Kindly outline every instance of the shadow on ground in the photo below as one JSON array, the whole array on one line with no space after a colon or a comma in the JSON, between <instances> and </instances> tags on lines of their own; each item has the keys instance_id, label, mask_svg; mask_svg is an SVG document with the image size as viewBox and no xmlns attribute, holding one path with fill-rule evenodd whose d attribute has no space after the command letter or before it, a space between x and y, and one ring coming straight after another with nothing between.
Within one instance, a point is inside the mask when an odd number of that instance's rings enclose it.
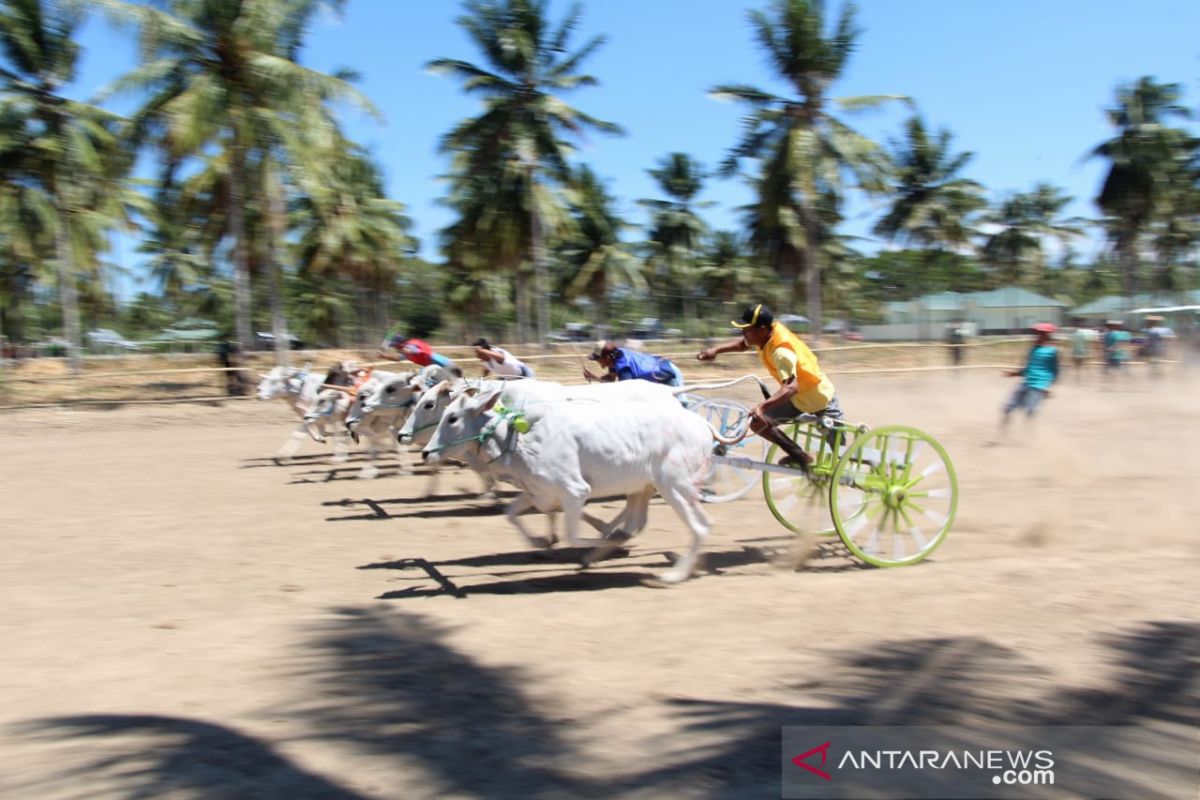
<instances>
[{"instance_id":1,"label":"shadow on ground","mask_svg":"<svg viewBox=\"0 0 1200 800\"><path fill-rule=\"evenodd\" d=\"M1176 749L1190 770L1194 756L1200 625L1156 621L1102 643L1113 665L1108 684L1097 688L1056 687L1016 652L974 637L885 642L871 654L833 652L821 673L795 677L798 704L752 703L678 696L662 701L673 729L659 739L664 752L649 754L621 775L599 772L572 742L573 721L561 705L535 699L527 690L534 678L520 669L483 665L453 647L445 630L416 615L380 608L344 609L310 640L287 679L297 682L302 708L269 710L272 717L288 716L309 730L306 739L378 761L385 771L406 776L412 785L391 795L557 798L629 796L760 797L779 796L780 728L787 725L986 725L990 722L1050 725L1106 724L1184 731ZM123 796L350 798L364 797L281 756L273 744L206 721L150 716L90 715L42 720L28 725L26 733L87 741L96 749L76 767L78 780L115 782ZM1113 782L1113 795L1155 797L1157 791L1133 770Z\"/></svg>"}]
</instances>

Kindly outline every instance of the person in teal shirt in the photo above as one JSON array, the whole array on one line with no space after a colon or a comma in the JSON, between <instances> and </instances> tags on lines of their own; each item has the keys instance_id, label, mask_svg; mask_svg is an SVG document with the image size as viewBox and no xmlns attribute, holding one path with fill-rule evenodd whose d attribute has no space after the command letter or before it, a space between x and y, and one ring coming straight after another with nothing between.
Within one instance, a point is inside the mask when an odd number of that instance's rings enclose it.
<instances>
[{"instance_id":1,"label":"person in teal shirt","mask_svg":"<svg viewBox=\"0 0 1200 800\"><path fill-rule=\"evenodd\" d=\"M1057 330L1055 325L1048 323L1040 323L1032 327L1037 337L1028 354L1025 367L1021 369L1008 371L1008 375L1014 377L1018 376L1023 377L1022 384L1016 389L1003 409L1002 427L1007 425L1010 415L1019 408L1024 408L1028 417L1032 418L1041 402L1049 395L1050 389L1058 378L1059 366L1058 349L1052 342L1052 334Z\"/></svg>"},{"instance_id":2,"label":"person in teal shirt","mask_svg":"<svg viewBox=\"0 0 1200 800\"><path fill-rule=\"evenodd\" d=\"M1107 330L1102 340L1106 372L1113 371L1119 372L1128 357L1128 347L1132 338L1129 332L1122 330L1123 324L1120 320L1110 320L1106 322Z\"/></svg>"}]
</instances>

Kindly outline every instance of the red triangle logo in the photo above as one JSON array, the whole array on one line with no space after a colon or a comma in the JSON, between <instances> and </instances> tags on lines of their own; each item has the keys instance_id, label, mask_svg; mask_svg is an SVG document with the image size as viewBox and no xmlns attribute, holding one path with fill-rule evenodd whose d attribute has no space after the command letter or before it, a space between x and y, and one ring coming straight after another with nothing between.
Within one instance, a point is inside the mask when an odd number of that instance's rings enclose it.
<instances>
[{"instance_id":1,"label":"red triangle logo","mask_svg":"<svg viewBox=\"0 0 1200 800\"><path fill-rule=\"evenodd\" d=\"M827 760L828 750L832 742L827 742L823 744L813 748L806 752L793 758L792 763L799 767L808 771L826 780L831 780L831 775L818 768L806 763L806 759L820 753L820 766L824 766Z\"/></svg>"}]
</instances>

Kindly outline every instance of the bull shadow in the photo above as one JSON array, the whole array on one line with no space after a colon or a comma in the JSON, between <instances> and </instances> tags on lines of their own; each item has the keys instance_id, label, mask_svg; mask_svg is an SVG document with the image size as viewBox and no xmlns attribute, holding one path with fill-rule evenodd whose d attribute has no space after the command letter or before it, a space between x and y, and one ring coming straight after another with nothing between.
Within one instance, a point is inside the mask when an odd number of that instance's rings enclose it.
<instances>
[{"instance_id":1,"label":"bull shadow","mask_svg":"<svg viewBox=\"0 0 1200 800\"><path fill-rule=\"evenodd\" d=\"M371 513L329 517L324 521L356 521L378 519L426 519L465 518L503 515L509 502L520 493L513 491L500 491L495 499L480 498L479 493L391 499L378 501L370 499L331 501L321 505L347 507L357 504L366 505ZM473 503L445 508L421 509L400 513L387 511L383 506L389 504L413 504L429 502L459 502L465 501ZM533 508L523 512L522 516L535 516L542 513ZM602 503L624 498L597 498L591 503Z\"/></svg>"},{"instance_id":2,"label":"bull shadow","mask_svg":"<svg viewBox=\"0 0 1200 800\"><path fill-rule=\"evenodd\" d=\"M382 593L376 599L426 598L444 595L462 599L475 594L488 595L539 594L556 592L593 591L646 585L649 575L642 573L607 571L603 565L568 573L561 571L564 565L578 566L590 548L563 548L555 550L536 550L433 562L418 558L403 559L362 565L358 569L420 570L437 584L437 588L414 586ZM446 575L441 569L448 566L470 566L491 568L509 566L528 567L520 570L487 573L490 578L511 578L506 580L478 581L478 575ZM618 548L604 558L604 562L629 557L629 550ZM471 581L466 587L458 583L464 576ZM535 565L551 565L549 569L540 569ZM411 580L422 580L421 576L415 574Z\"/></svg>"},{"instance_id":3,"label":"bull shadow","mask_svg":"<svg viewBox=\"0 0 1200 800\"><path fill-rule=\"evenodd\" d=\"M432 561L422 558L406 558L360 565L357 569L386 569L412 573L397 579L420 581L427 577L437 583L437 587L416 586L385 592L375 598L388 600L448 596L462 599L473 594L494 595L535 594L661 586L654 573L678 561L679 555L671 550L618 548L587 569L582 568L583 558L591 551L589 547L563 547L544 550L526 550ZM697 573L704 580L736 574L740 568L768 565L793 569L790 550L785 547L775 548L743 546L734 549L703 551ZM829 565L810 566L821 559L809 558L801 568L816 573L871 569L859 562L845 559L844 552L830 546L828 555ZM643 571L615 573L606 571L606 562L635 558ZM442 570L455 567L483 569L486 573L447 574ZM578 567L578 571L563 573L563 567ZM479 580L486 577L499 580ZM740 574L752 574L744 570Z\"/></svg>"},{"instance_id":4,"label":"bull shadow","mask_svg":"<svg viewBox=\"0 0 1200 800\"><path fill-rule=\"evenodd\" d=\"M532 566L548 564L579 565L590 549L586 547L561 547L549 549L535 549L440 560L435 562L426 562L438 567L477 567ZM411 569L421 559L401 559L362 565L357 569ZM605 560L630 557L630 551L624 548L616 548Z\"/></svg>"},{"instance_id":5,"label":"bull shadow","mask_svg":"<svg viewBox=\"0 0 1200 800\"><path fill-rule=\"evenodd\" d=\"M624 772L594 768L575 731L586 724L550 699L537 699L524 688L536 684L536 676L521 668L482 664L452 644L453 631L408 612L377 607L340 609L309 634L282 678L296 684L296 702L262 710L266 718L290 720L308 745L324 745L378 767L376 782L398 776L430 795L559 798L683 796L713 798L780 796L780 727L791 725L959 725L969 738L977 727L982 746L988 722L1046 725L1107 724L1154 731L1171 722L1179 733L1168 752L1153 755L1193 772L1200 624L1154 621L1098 643L1112 666L1107 682L1097 688L1063 687L1017 652L976 636L883 642L870 653L830 652L817 671L791 676L798 703L726 701L679 695L665 699L666 721L655 739L663 749L630 763ZM278 797L356 799L362 797L333 779L305 770L277 752L278 742L255 738L224 725L186 718L112 714L71 716L26 723L23 733L77 741L80 750L61 749L63 764L53 786L26 785L26 797L44 796L61 782L115 780L124 797ZM1135 769L1107 777L1112 796L1162 797L1162 791ZM841 797L868 796L867 788L841 783Z\"/></svg>"},{"instance_id":6,"label":"bull shadow","mask_svg":"<svg viewBox=\"0 0 1200 800\"><path fill-rule=\"evenodd\" d=\"M357 504L385 506L390 505L404 505L447 502L489 501L489 498L481 497L481 491L461 492L450 494L444 494L378 499L365 498L361 499L346 498L332 501L325 501L320 504L325 507L352 507ZM515 491L503 490L496 492L496 501L510 500L519 494Z\"/></svg>"},{"instance_id":7,"label":"bull shadow","mask_svg":"<svg viewBox=\"0 0 1200 800\"><path fill-rule=\"evenodd\" d=\"M388 519L428 519L485 517L502 515L506 512L503 504L477 505L462 505L449 508L423 509L401 513L394 513L386 510L379 503L364 503L371 513L326 517L326 522L358 521Z\"/></svg>"},{"instance_id":8,"label":"bull shadow","mask_svg":"<svg viewBox=\"0 0 1200 800\"><path fill-rule=\"evenodd\" d=\"M328 452L295 454L284 458L278 456L243 458L238 469L273 468L284 469L311 466L328 466L364 464L368 463L397 462L394 456L390 458L383 457L372 460L364 453L357 451L350 453L345 461L334 462L334 452Z\"/></svg>"},{"instance_id":9,"label":"bull shadow","mask_svg":"<svg viewBox=\"0 0 1200 800\"><path fill-rule=\"evenodd\" d=\"M380 479L398 477L404 473L396 462L375 461L365 460L359 464L353 464L349 466L340 465L321 470L308 470L291 473L294 479L287 481L288 485L293 485L336 482L341 481L361 481L372 480L360 477L362 467L374 463L379 470L373 479Z\"/></svg>"},{"instance_id":10,"label":"bull shadow","mask_svg":"<svg viewBox=\"0 0 1200 800\"><path fill-rule=\"evenodd\" d=\"M384 592L375 598L381 600L395 600L441 596L447 594L462 599L477 595L520 595L600 591L616 589L643 588L653 584L653 579L644 572L604 572L590 570L573 573L560 573L552 575L533 577L522 577L512 580L477 583L451 590L444 588L412 587Z\"/></svg>"}]
</instances>

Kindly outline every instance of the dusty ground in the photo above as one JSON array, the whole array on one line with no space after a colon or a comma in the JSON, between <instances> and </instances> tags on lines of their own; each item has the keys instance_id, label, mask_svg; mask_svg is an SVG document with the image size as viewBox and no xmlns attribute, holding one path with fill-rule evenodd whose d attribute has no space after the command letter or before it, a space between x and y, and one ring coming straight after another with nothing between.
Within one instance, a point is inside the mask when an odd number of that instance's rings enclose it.
<instances>
[{"instance_id":1,"label":"dusty ground","mask_svg":"<svg viewBox=\"0 0 1200 800\"><path fill-rule=\"evenodd\" d=\"M710 509L716 524L705 575L668 591L643 585L686 540L682 525L659 500L630 555L579 573L570 554L530 555L493 506L470 498L479 483L468 472L448 476L435 500L423 500L424 476L354 480L356 463L337 465L315 444L288 467L270 463L291 422L283 405L171 406L100 411L12 412L0 418L0 522L0 795L6 798L207 797L371 798L581 796L778 796L780 725L820 722L892 724L990 721L1196 726L1197 719L1197 544L1200 382L1182 375L1105 390L1090 382L1068 382L1055 392L1036 428L991 446L997 408L1013 383L989 372L904 378L844 378L838 384L851 417L873 423L906 422L935 433L954 457L962 485L958 523L944 546L923 565L893 570L860 569L831 553L797 574L770 564L790 543L757 494ZM406 559L425 559L466 596L456 599Z\"/></svg>"}]
</instances>

